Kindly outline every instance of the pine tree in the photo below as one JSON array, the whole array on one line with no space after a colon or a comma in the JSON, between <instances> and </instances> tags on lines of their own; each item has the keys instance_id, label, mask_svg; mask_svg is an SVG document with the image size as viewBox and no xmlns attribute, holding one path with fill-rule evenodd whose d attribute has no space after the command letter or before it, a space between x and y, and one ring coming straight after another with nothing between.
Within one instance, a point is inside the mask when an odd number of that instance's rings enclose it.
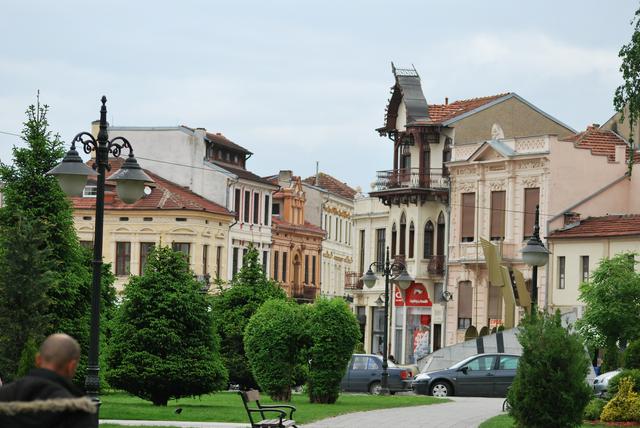
<instances>
[{"instance_id":1,"label":"pine tree","mask_svg":"<svg viewBox=\"0 0 640 428\"><path fill-rule=\"evenodd\" d=\"M113 334L109 351L107 379L111 385L150 401L155 405L166 406L168 399L205 394L226 387L227 374L220 358L218 338L213 328L207 300L201 292L201 285L194 277L183 255L166 247L156 247L149 256L143 275L131 277L130 282L125 286L123 302L113 323Z\"/></svg>"},{"instance_id":2,"label":"pine tree","mask_svg":"<svg viewBox=\"0 0 640 428\"><path fill-rule=\"evenodd\" d=\"M243 340L245 328L249 320L263 303L272 298L286 299L286 295L278 283L267 277L261 264L258 260L258 251L251 246L245 255L242 268L235 276L229 288L221 289L219 293L212 297L212 311L214 318L214 323L220 335L222 346L221 350L224 363L229 372L229 383L239 384L243 388L256 388L257 384L252 374L249 363L245 354Z\"/></svg>"}]
</instances>

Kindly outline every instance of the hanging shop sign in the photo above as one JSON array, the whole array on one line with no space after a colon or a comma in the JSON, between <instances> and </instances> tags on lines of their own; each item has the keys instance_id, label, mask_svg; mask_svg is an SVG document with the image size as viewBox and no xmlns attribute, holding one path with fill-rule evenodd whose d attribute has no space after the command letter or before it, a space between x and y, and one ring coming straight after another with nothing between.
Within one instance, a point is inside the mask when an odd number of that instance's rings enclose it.
<instances>
[{"instance_id":1,"label":"hanging shop sign","mask_svg":"<svg viewBox=\"0 0 640 428\"><path fill-rule=\"evenodd\" d=\"M432 307L432 302L429 297L425 284L413 282L410 286L404 293L405 295L403 300L402 291L397 287L395 287L395 306L407 306L428 307Z\"/></svg>"}]
</instances>

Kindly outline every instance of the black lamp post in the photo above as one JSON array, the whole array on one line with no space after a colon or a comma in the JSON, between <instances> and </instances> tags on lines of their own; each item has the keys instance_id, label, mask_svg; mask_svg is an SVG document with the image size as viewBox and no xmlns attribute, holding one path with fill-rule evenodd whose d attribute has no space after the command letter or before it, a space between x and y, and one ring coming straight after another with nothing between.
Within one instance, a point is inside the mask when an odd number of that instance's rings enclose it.
<instances>
[{"instance_id":1,"label":"black lamp post","mask_svg":"<svg viewBox=\"0 0 640 428\"><path fill-rule=\"evenodd\" d=\"M536 206L534 229L533 235L528 241L525 247L521 250L524 262L532 267L531 307L531 315L534 316L537 309L537 303L538 293L537 280L538 266L543 266L547 264L549 256L549 252L542 242L539 235L539 205Z\"/></svg>"},{"instance_id":2,"label":"black lamp post","mask_svg":"<svg viewBox=\"0 0 640 428\"><path fill-rule=\"evenodd\" d=\"M389 246L386 250L385 263L375 262L371 263L367 272L362 278L363 282L369 289L375 285L378 278L372 270L373 265L381 269L385 280L384 303L384 319L383 342L384 341L381 386L380 394L385 395L389 395L388 378L388 327L390 282L393 281L404 291L409 287L414 280L408 273L405 266L401 263L390 263L389 254ZM401 270L398 275L393 275L393 270Z\"/></svg>"},{"instance_id":3,"label":"black lamp post","mask_svg":"<svg viewBox=\"0 0 640 428\"><path fill-rule=\"evenodd\" d=\"M110 153L114 158L119 158L123 149L128 149L129 155L119 170L110 176L108 180L117 182L116 190L119 197L125 203L133 203L143 196L145 183L154 181L141 169L135 158L129 141L122 137L118 137L108 140L106 97L102 96L101 103L99 132L96 140L89 132L81 132L74 137L71 143L71 147L60 164L47 173L56 177L67 196L81 196L89 175L97 176L95 228L93 255L93 269L91 303L91 322L87 374L85 381L86 393L99 405L99 338L101 282L104 210L105 174L110 169L109 160ZM83 150L86 154L96 151L93 169L84 164L76 149L76 143L82 144ZM96 412L95 426L98 427L98 416Z\"/></svg>"}]
</instances>

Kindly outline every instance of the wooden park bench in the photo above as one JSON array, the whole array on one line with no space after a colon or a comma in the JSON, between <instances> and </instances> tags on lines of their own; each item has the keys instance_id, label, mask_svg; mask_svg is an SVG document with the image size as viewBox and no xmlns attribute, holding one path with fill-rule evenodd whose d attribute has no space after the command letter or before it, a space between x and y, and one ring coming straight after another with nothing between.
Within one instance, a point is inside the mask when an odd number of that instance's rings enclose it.
<instances>
[{"instance_id":1,"label":"wooden park bench","mask_svg":"<svg viewBox=\"0 0 640 428\"><path fill-rule=\"evenodd\" d=\"M239 391L243 401L244 406L247 412L252 428L278 428L293 427L297 428L293 419L293 414L296 410L295 406L286 405L263 405L259 403L260 395L258 391L254 390L250 390L248 391ZM255 422L254 421L253 413L259 413L262 420ZM267 419L265 413L277 414L277 417L272 419ZM249 406L251 402L255 402L255 409ZM289 409L289 416L286 420L287 413L284 409Z\"/></svg>"}]
</instances>

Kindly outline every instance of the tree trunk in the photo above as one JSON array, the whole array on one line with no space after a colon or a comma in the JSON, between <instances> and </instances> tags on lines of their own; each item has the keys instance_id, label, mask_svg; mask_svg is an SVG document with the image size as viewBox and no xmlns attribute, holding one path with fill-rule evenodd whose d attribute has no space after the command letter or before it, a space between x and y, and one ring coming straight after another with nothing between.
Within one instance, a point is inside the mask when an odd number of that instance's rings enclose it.
<instances>
[{"instance_id":1,"label":"tree trunk","mask_svg":"<svg viewBox=\"0 0 640 428\"><path fill-rule=\"evenodd\" d=\"M270 394L270 398L275 401L284 402L290 402L291 400L291 390L292 389L288 388L285 390L279 391L272 394Z\"/></svg>"}]
</instances>

